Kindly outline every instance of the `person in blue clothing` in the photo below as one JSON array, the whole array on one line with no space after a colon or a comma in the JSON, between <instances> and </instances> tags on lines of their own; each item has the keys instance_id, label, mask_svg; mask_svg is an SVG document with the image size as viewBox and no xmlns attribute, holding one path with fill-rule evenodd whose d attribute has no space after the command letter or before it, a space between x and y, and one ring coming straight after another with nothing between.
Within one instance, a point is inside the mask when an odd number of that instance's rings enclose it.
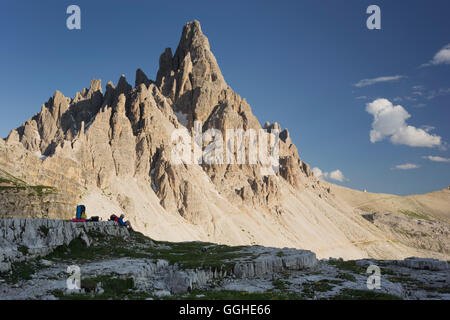
<instances>
[{"instance_id":1,"label":"person in blue clothing","mask_svg":"<svg viewBox=\"0 0 450 320\"><path fill-rule=\"evenodd\" d=\"M122 216L121 214L118 220L118 222L121 226L125 226L127 225L125 221L124 222L124 217L125 217L122 213Z\"/></svg>"},{"instance_id":2,"label":"person in blue clothing","mask_svg":"<svg viewBox=\"0 0 450 320\"><path fill-rule=\"evenodd\" d=\"M122 226L124 226L131 230L132 230L130 221L126 221L125 223L124 218L125 218L124 214L121 214L120 217L119 217L117 222Z\"/></svg>"}]
</instances>

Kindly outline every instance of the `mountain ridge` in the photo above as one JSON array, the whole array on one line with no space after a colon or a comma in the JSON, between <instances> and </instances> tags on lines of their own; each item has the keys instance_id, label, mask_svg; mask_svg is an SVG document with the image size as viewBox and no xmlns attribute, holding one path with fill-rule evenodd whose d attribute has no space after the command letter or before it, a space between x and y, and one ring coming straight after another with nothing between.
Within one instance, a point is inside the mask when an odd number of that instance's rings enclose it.
<instances>
[{"instance_id":1,"label":"mountain ridge","mask_svg":"<svg viewBox=\"0 0 450 320\"><path fill-rule=\"evenodd\" d=\"M231 244L260 244L310 249L322 256L402 258L411 255L443 257L446 252L431 252L392 241L389 236L361 216L360 212L335 194L333 185L329 185L314 176L308 164L302 160L286 129L282 130L277 122L261 125L247 102L227 85L198 20L184 25L178 48L173 56L170 48L161 53L156 81L149 79L141 69L137 69L134 88L121 76L116 86L108 81L104 94L99 79L91 80L90 87L77 92L74 98L68 98L58 91L42 106L41 111L18 128L11 131L6 139L0 141L1 156L0 167L31 184L45 184L56 188L59 193L73 195L66 209L60 208L52 212L49 217L68 217L73 214L68 208L80 202L86 204L89 214L107 218L112 213L125 213L138 230L155 239L176 241L197 240ZM177 129L193 131L196 121L201 123L201 130L215 129L223 133L228 129L280 131L279 169L276 175L264 174L265 164L188 164L176 165L171 160L172 141L171 134ZM250 149L249 140L245 140L245 149Z\"/></svg>"}]
</instances>

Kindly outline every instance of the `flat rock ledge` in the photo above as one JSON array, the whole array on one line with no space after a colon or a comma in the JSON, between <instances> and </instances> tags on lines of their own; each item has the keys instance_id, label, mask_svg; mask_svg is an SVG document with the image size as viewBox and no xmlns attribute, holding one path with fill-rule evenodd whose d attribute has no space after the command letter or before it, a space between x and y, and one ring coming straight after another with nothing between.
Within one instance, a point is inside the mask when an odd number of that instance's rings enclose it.
<instances>
[{"instance_id":1,"label":"flat rock ledge","mask_svg":"<svg viewBox=\"0 0 450 320\"><path fill-rule=\"evenodd\" d=\"M313 269L317 267L319 262L316 257L315 253L305 250L270 248L256 246L246 249L252 254L261 254L251 261L239 261L235 263L231 273L224 270L203 270L199 269L193 270L180 270L173 268L166 273L165 283L169 292L177 294L187 292L196 287L200 287L206 285L211 279L221 279L230 276L234 278L245 279L250 279L272 274L283 271Z\"/></svg>"},{"instance_id":2,"label":"flat rock ledge","mask_svg":"<svg viewBox=\"0 0 450 320\"><path fill-rule=\"evenodd\" d=\"M397 261L397 265L398 264L405 267L413 269L428 270L437 271L448 270L449 268L448 262L436 259L430 258L425 258L412 257L399 261Z\"/></svg>"},{"instance_id":3,"label":"flat rock ledge","mask_svg":"<svg viewBox=\"0 0 450 320\"><path fill-rule=\"evenodd\" d=\"M249 278L257 277L265 274L279 272L287 270L293 270L314 269L318 263L315 253L307 250L288 249L266 248L267 249L271 249L260 255L252 261L246 262L240 262L236 263L233 269L233 273L236 277Z\"/></svg>"},{"instance_id":4,"label":"flat rock ledge","mask_svg":"<svg viewBox=\"0 0 450 320\"><path fill-rule=\"evenodd\" d=\"M12 263L46 255L51 252L57 247L63 245L68 245L73 239L80 238L89 246L90 244L89 232L98 232L103 234L125 238L129 236L128 230L111 221L90 222L80 223L70 221L46 219L0 219L0 272L6 272L10 270Z\"/></svg>"}]
</instances>

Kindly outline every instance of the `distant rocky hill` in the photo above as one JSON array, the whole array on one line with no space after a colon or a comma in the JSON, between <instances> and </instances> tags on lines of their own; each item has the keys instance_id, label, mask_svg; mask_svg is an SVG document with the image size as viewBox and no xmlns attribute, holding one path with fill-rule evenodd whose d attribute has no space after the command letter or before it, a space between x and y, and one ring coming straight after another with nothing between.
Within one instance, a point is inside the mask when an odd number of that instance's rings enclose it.
<instances>
[{"instance_id":1,"label":"distant rocky hill","mask_svg":"<svg viewBox=\"0 0 450 320\"><path fill-rule=\"evenodd\" d=\"M428 193L404 196L380 193L364 192L340 186L334 186L334 190L338 196L344 199L355 207L365 212L373 212L408 213L414 213L418 216L423 216L439 220L450 223L450 186L443 189Z\"/></svg>"},{"instance_id":2,"label":"distant rocky hill","mask_svg":"<svg viewBox=\"0 0 450 320\"><path fill-rule=\"evenodd\" d=\"M400 241L361 215L362 211L334 191L338 188L316 178L301 157L288 132L275 122L261 126L247 102L227 85L198 20L185 24L175 54L169 47L161 54L156 80L151 80L138 68L134 87L122 75L116 85L109 81L104 92L100 80L93 79L89 86L70 99L57 90L37 114L12 131L5 140L0 140L0 167L2 174L1 200L8 204L0 208L0 217L28 217L67 218L73 216L77 204L86 204L88 215L109 217L111 213L126 215L136 229L156 240L181 241L196 240L235 245L257 244L276 247L291 247L313 250L319 257L372 258L400 259L409 256L448 258L448 252L433 246L419 247L412 241ZM224 135L228 129L255 130L264 129L273 134L279 132L279 166L273 166L258 160L252 163L248 152L251 147L249 137L244 138L245 163L235 164L175 164L171 157L175 144L171 136L176 129L192 133L199 123L203 132L213 128ZM208 147L207 141L192 146ZM237 160L239 149L234 149L232 154Z\"/></svg>"}]
</instances>

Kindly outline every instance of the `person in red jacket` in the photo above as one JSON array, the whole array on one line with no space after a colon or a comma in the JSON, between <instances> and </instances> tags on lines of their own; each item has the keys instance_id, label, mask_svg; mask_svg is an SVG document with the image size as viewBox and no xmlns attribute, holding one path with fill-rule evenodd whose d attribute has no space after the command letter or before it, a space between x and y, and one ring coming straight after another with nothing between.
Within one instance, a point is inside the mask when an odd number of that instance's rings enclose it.
<instances>
[{"instance_id":1,"label":"person in red jacket","mask_svg":"<svg viewBox=\"0 0 450 320\"><path fill-rule=\"evenodd\" d=\"M123 214L119 217L118 218L115 214L111 215L110 220L117 222L120 226L124 226L128 228L128 229L132 231L134 229L132 229L130 221L126 221L125 223L124 218L125 216Z\"/></svg>"}]
</instances>

